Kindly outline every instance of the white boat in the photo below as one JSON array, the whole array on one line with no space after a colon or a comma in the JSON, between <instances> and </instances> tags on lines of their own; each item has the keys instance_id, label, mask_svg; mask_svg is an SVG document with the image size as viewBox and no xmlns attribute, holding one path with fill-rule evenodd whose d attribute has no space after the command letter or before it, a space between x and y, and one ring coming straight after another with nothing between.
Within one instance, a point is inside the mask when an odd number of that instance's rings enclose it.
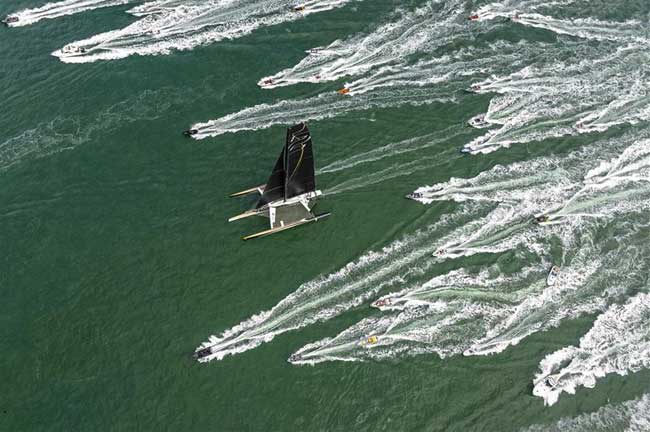
<instances>
[{"instance_id":1,"label":"white boat","mask_svg":"<svg viewBox=\"0 0 650 432\"><path fill-rule=\"evenodd\" d=\"M86 52L85 48L81 48L73 44L71 44L64 46L61 50L62 53L67 55L82 54Z\"/></svg>"},{"instance_id":2,"label":"white boat","mask_svg":"<svg viewBox=\"0 0 650 432\"><path fill-rule=\"evenodd\" d=\"M471 118L468 122L470 126L478 129L482 129L490 126L490 125L485 119L485 114L480 114Z\"/></svg>"},{"instance_id":3,"label":"white boat","mask_svg":"<svg viewBox=\"0 0 650 432\"><path fill-rule=\"evenodd\" d=\"M553 266L550 270L548 274L546 282L548 287L549 286L553 286L555 283L560 272L560 267L556 266Z\"/></svg>"},{"instance_id":4,"label":"white boat","mask_svg":"<svg viewBox=\"0 0 650 432\"><path fill-rule=\"evenodd\" d=\"M17 23L19 20L20 19L16 16L9 15L1 22L7 26L9 26L9 24Z\"/></svg>"},{"instance_id":5,"label":"white boat","mask_svg":"<svg viewBox=\"0 0 650 432\"><path fill-rule=\"evenodd\" d=\"M564 222L566 220L561 216L544 214L540 214L535 216L534 221L537 225L543 226L559 224Z\"/></svg>"}]
</instances>

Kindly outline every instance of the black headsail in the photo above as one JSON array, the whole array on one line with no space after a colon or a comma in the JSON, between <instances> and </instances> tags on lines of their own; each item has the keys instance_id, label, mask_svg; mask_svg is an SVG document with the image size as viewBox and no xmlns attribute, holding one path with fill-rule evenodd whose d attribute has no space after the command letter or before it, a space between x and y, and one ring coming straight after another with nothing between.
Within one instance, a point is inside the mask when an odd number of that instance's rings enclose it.
<instances>
[{"instance_id":1,"label":"black headsail","mask_svg":"<svg viewBox=\"0 0 650 432\"><path fill-rule=\"evenodd\" d=\"M257 204L256 207L258 209L273 201L283 199L284 195L285 176L286 177L284 166L285 160L285 150L284 147L265 186L264 191Z\"/></svg>"},{"instance_id":2,"label":"black headsail","mask_svg":"<svg viewBox=\"0 0 650 432\"><path fill-rule=\"evenodd\" d=\"M308 192L312 192L316 190L312 144L309 128L303 123L288 128L286 142L282 152L278 159L267 183L264 191L255 208L260 208L269 203L281 199L285 200Z\"/></svg>"}]
</instances>

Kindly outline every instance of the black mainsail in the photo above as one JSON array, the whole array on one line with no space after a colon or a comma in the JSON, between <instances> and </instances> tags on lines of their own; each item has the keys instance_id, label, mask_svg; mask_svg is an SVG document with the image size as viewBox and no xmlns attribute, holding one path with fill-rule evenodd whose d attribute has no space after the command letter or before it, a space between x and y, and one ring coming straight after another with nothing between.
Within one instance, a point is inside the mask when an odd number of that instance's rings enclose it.
<instances>
[{"instance_id":1,"label":"black mainsail","mask_svg":"<svg viewBox=\"0 0 650 432\"><path fill-rule=\"evenodd\" d=\"M311 136L308 128L304 122L288 128L286 140L284 147L265 186L264 191L255 208L259 209L272 202L279 200L284 200L316 190L313 153Z\"/></svg>"}]
</instances>

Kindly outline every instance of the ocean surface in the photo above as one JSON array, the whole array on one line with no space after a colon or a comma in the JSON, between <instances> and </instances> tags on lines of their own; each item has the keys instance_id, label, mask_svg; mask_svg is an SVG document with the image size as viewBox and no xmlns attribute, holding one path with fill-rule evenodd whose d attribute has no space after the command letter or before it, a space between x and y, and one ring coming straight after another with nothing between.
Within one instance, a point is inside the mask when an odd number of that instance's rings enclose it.
<instances>
[{"instance_id":1,"label":"ocean surface","mask_svg":"<svg viewBox=\"0 0 650 432\"><path fill-rule=\"evenodd\" d=\"M0 12L19 19L0 31L0 381L0 431L650 431L650 66L650 3L646 1L308 0L298 13L290 0L71 0L46 4L44 0L4 0ZM225 222L253 205L254 197L231 199L227 194L264 183L283 145L286 126L307 121L313 137L318 187L324 192L316 211L333 213L326 220L246 243L240 237L268 228L264 218ZM197 362L191 353L208 346L212 354ZM553 284L546 283L551 266L560 267ZM190 139L180 133L190 126L199 132ZM545 224L532 223L540 214L548 216Z\"/></svg>"}]
</instances>

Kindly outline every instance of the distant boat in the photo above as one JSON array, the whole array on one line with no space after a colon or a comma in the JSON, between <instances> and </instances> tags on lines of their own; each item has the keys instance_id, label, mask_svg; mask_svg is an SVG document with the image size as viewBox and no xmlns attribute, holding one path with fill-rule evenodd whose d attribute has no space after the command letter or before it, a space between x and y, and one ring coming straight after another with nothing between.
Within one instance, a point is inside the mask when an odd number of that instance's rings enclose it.
<instances>
[{"instance_id":1,"label":"distant boat","mask_svg":"<svg viewBox=\"0 0 650 432\"><path fill-rule=\"evenodd\" d=\"M546 282L548 287L549 286L553 286L555 283L560 272L560 267L556 266L553 266L550 270L548 274Z\"/></svg>"},{"instance_id":2,"label":"distant boat","mask_svg":"<svg viewBox=\"0 0 650 432\"><path fill-rule=\"evenodd\" d=\"M328 213L313 215L312 210L321 191L316 189L313 153L311 136L308 127L303 123L288 128L285 145L266 184L254 187L231 195L233 197L259 193L260 197L254 208L237 216L230 218L229 222L256 215L270 218L270 229L247 236L242 239L247 240L268 235L304 224L317 221L330 215Z\"/></svg>"},{"instance_id":3,"label":"distant boat","mask_svg":"<svg viewBox=\"0 0 650 432\"><path fill-rule=\"evenodd\" d=\"M16 16L9 15L1 22L7 26L9 26L9 24L15 23L19 21L19 18Z\"/></svg>"},{"instance_id":4,"label":"distant boat","mask_svg":"<svg viewBox=\"0 0 650 432\"><path fill-rule=\"evenodd\" d=\"M64 46L61 50L62 53L68 55L82 54L86 52L86 49L82 47L79 47L75 45L71 44Z\"/></svg>"},{"instance_id":5,"label":"distant boat","mask_svg":"<svg viewBox=\"0 0 650 432\"><path fill-rule=\"evenodd\" d=\"M473 117L468 121L468 125L475 128L480 129L490 126L490 124L486 121L485 116L485 114L480 114Z\"/></svg>"},{"instance_id":6,"label":"distant boat","mask_svg":"<svg viewBox=\"0 0 650 432\"><path fill-rule=\"evenodd\" d=\"M546 214L541 214L536 216L535 216L533 221L538 225L542 226L559 224L564 222L564 220L562 216L553 216Z\"/></svg>"}]
</instances>

